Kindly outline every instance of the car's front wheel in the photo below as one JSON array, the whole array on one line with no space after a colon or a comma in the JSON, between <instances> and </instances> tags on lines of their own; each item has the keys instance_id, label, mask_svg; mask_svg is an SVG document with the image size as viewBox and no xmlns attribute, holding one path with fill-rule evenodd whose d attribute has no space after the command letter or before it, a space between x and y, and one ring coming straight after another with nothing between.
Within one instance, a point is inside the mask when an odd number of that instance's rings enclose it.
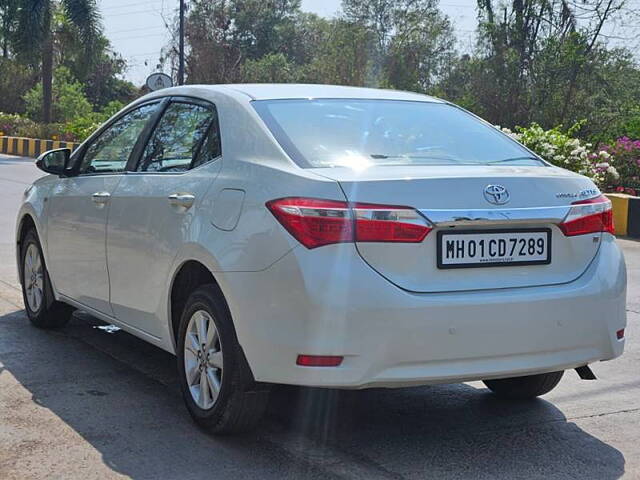
<instances>
[{"instance_id":1,"label":"car's front wheel","mask_svg":"<svg viewBox=\"0 0 640 480\"><path fill-rule=\"evenodd\" d=\"M25 309L29 319L34 326L45 329L62 327L68 323L74 310L71 306L55 300L51 286L42 251L36 232L32 229L25 234L21 241L22 290Z\"/></svg>"},{"instance_id":2,"label":"car's front wheel","mask_svg":"<svg viewBox=\"0 0 640 480\"><path fill-rule=\"evenodd\" d=\"M237 340L231 318L225 303L215 285L204 285L193 292L186 302L181 318L177 349L178 373L185 403L193 419L200 425L215 433L222 434L235 433L252 429L262 417L268 402L268 388L255 382Z\"/></svg>"},{"instance_id":3,"label":"car's front wheel","mask_svg":"<svg viewBox=\"0 0 640 480\"><path fill-rule=\"evenodd\" d=\"M498 395L509 399L522 400L534 398L546 394L556 387L563 375L564 371L553 372L519 377L489 380L485 380L484 383L491 391Z\"/></svg>"}]
</instances>

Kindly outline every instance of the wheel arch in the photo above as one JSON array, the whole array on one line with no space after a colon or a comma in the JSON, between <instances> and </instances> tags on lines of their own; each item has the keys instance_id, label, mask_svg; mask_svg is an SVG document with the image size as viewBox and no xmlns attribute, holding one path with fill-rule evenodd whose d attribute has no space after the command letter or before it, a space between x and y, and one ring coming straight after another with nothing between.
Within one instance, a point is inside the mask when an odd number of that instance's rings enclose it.
<instances>
[{"instance_id":1,"label":"wheel arch","mask_svg":"<svg viewBox=\"0 0 640 480\"><path fill-rule=\"evenodd\" d=\"M228 312L231 318L229 307L225 296L216 277L210 268L201 261L196 259L186 259L180 263L174 272L170 285L168 299L169 303L168 308L168 327L171 338L171 342L174 352L177 352L177 341L181 312L190 294L197 288L202 285L211 284L216 287L216 294L220 296L224 301Z\"/></svg>"},{"instance_id":2,"label":"wheel arch","mask_svg":"<svg viewBox=\"0 0 640 480\"><path fill-rule=\"evenodd\" d=\"M205 262L194 258L188 258L179 263L171 280L168 298L168 327L170 338L170 344L174 354L179 353L177 344L180 318L182 310L190 294L201 285L211 284L216 289L216 293L223 301L237 341L242 359L253 382L255 379L251 366L247 360L245 352L237 334L236 321L232 314L228 298L225 294L218 277L211 268L207 266Z\"/></svg>"},{"instance_id":3,"label":"wheel arch","mask_svg":"<svg viewBox=\"0 0 640 480\"><path fill-rule=\"evenodd\" d=\"M22 241L27 232L32 229L35 230L42 248L42 240L38 226L33 215L29 212L25 212L19 217L18 226L16 230L16 256L18 275L18 279L21 285L22 284L23 268L21 258L21 249ZM45 255L44 248L43 249L43 255ZM45 259L45 265L46 263L46 257Z\"/></svg>"}]
</instances>

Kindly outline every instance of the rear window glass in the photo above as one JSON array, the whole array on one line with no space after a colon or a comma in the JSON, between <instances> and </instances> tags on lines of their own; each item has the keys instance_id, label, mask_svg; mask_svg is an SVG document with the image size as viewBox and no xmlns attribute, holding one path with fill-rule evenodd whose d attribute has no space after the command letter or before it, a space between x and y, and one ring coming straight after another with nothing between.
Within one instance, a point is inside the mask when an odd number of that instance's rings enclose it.
<instances>
[{"instance_id":1,"label":"rear window glass","mask_svg":"<svg viewBox=\"0 0 640 480\"><path fill-rule=\"evenodd\" d=\"M478 164L545 165L541 160L507 136L457 107L443 103L387 100L345 99L297 99L293 100L264 100L252 102L253 106L289 156L302 167L361 167L372 165L471 165Z\"/></svg>"}]
</instances>

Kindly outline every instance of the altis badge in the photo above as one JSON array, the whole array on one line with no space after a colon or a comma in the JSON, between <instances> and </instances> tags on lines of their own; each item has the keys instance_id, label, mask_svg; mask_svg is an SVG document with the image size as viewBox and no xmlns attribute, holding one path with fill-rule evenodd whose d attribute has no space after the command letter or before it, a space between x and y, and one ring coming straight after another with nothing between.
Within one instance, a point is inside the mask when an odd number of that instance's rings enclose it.
<instances>
[{"instance_id":1,"label":"altis badge","mask_svg":"<svg viewBox=\"0 0 640 480\"><path fill-rule=\"evenodd\" d=\"M556 193L556 198L568 198L572 199L577 198L589 198L597 196L601 193L598 189L584 189L577 193L569 192Z\"/></svg>"}]
</instances>

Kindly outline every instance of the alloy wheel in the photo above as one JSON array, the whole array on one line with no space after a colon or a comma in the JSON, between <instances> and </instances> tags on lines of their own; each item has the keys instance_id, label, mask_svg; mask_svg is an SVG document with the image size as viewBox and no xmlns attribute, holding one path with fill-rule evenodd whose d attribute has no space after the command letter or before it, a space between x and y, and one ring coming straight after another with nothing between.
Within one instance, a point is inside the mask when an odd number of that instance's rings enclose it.
<instances>
[{"instance_id":1,"label":"alloy wheel","mask_svg":"<svg viewBox=\"0 0 640 480\"><path fill-rule=\"evenodd\" d=\"M44 295L44 279L42 259L38 247L32 243L28 247L24 259L23 271L24 278L23 278L28 306L32 312L37 312L41 307Z\"/></svg>"},{"instance_id":2,"label":"alloy wheel","mask_svg":"<svg viewBox=\"0 0 640 480\"><path fill-rule=\"evenodd\" d=\"M187 382L191 395L197 406L204 410L210 409L215 403L220 392L223 372L223 360L222 347L219 335L212 317L209 313L203 310L198 310L190 318L184 342L184 365Z\"/></svg>"}]
</instances>

